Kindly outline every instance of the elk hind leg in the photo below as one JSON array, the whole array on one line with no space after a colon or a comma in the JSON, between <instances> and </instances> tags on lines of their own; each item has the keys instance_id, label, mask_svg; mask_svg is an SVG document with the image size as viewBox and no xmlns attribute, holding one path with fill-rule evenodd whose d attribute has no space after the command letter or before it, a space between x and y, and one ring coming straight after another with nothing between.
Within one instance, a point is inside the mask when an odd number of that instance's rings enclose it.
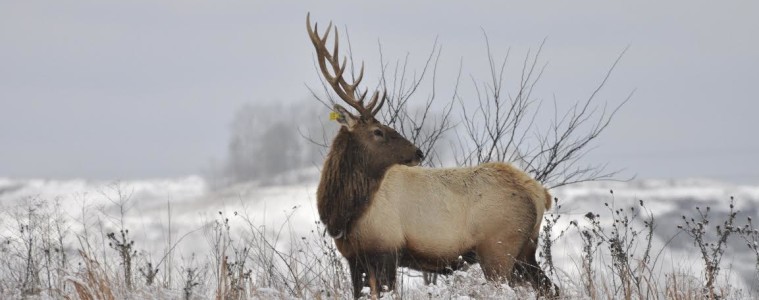
<instances>
[{"instance_id":1,"label":"elk hind leg","mask_svg":"<svg viewBox=\"0 0 759 300\"><path fill-rule=\"evenodd\" d=\"M517 258L514 268L514 280L516 285L526 281L537 291L540 296L547 297L557 297L559 292L558 287L552 283L550 279L545 273L536 260L538 231L536 231L532 238L529 239L521 250Z\"/></svg>"},{"instance_id":2,"label":"elk hind leg","mask_svg":"<svg viewBox=\"0 0 759 300\"><path fill-rule=\"evenodd\" d=\"M514 239L498 239L485 242L477 247L476 252L479 258L482 269L487 280L496 282L511 281L513 269L518 252L523 243L523 239L517 239L519 243L513 243Z\"/></svg>"}]
</instances>

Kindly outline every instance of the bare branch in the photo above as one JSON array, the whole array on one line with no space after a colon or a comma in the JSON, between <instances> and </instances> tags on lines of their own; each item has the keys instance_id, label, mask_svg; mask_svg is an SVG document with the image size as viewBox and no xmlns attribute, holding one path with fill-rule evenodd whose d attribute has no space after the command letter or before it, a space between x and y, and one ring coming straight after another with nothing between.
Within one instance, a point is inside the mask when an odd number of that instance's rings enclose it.
<instances>
[{"instance_id":1,"label":"bare branch","mask_svg":"<svg viewBox=\"0 0 759 300\"><path fill-rule=\"evenodd\" d=\"M477 81L473 75L471 78L477 98L477 107L473 110L463 101L458 101L460 107L463 126L462 132L456 132L459 143L455 159L458 165L474 165L490 161L503 161L519 163L541 183L554 187L579 182L614 178L620 171L606 171L606 165L580 165L581 158L594 148L589 145L605 130L621 107L631 99L633 93L629 94L626 99L609 111L606 102L599 106L595 100L628 48L622 51L607 72L602 80L585 100L575 103L566 111L560 114L554 98L554 118L549 123L548 131L543 132L535 126L538 111L543 101L533 98L532 94L547 65L540 63L540 55L545 44L544 38L534 55L529 51L523 60L518 85L511 93L504 88L504 76L510 51L508 49L502 62L497 61L494 57L487 34L483 31L489 69L489 78L485 81Z\"/></svg>"}]
</instances>

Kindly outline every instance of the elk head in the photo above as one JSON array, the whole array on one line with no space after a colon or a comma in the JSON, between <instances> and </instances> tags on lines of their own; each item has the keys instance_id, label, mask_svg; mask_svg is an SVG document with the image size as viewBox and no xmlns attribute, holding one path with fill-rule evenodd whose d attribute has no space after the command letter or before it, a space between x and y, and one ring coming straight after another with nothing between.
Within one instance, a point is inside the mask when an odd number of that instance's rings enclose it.
<instances>
[{"instance_id":1,"label":"elk head","mask_svg":"<svg viewBox=\"0 0 759 300\"><path fill-rule=\"evenodd\" d=\"M319 37L317 24L312 29L309 14L307 20L307 27L310 38L316 50L318 63L324 78L342 100L357 111L357 116L351 113L341 105L335 104L333 109L337 115L336 121L342 126L333 143L328 159L351 160L361 165L356 167L366 167L365 174L371 176L383 176L386 169L395 164L403 164L411 166L419 165L424 156L423 152L393 129L379 122L375 117L387 99L386 91L382 93L381 98L379 91L375 91L368 104L364 104L368 89L361 94L357 89L363 77L364 68L363 63L358 75L352 83L348 83L343 76L347 66L347 58L343 58L342 65L338 60L338 31L329 24L323 36ZM329 35L334 29L334 46L331 54L325 45Z\"/></svg>"}]
</instances>

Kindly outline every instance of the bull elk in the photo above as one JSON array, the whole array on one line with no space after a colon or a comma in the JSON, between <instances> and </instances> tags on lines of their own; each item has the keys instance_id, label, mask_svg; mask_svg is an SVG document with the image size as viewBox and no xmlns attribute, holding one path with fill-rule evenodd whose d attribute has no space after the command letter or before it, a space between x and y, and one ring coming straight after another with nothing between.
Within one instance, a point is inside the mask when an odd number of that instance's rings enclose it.
<instances>
[{"instance_id":1,"label":"bull elk","mask_svg":"<svg viewBox=\"0 0 759 300\"><path fill-rule=\"evenodd\" d=\"M487 163L475 167L457 168L424 168L418 166L425 155L418 148L393 129L379 122L375 117L386 100L386 93L374 92L366 105L367 89L362 94L358 88L363 77L364 65L351 84L344 77L347 60L338 61L338 32L329 25L323 36L319 36L317 24L312 28L309 14L307 18L308 34L316 50L318 65L326 81L342 100L357 111L355 115L336 103L334 107L340 128L332 143L323 167L317 193L317 203L320 219L333 239L338 250L348 260L355 297L359 297L364 286L370 287L372 297L378 297L383 286L394 289L398 266L429 272L447 273L462 267L464 262L479 262L487 279L491 281L507 281L512 284L521 280L528 280L541 292L549 291L552 285L535 261L536 244L543 214L551 205L551 196L543 186L525 173L505 163ZM330 32L334 32L334 46L331 54L326 45Z\"/></svg>"}]
</instances>

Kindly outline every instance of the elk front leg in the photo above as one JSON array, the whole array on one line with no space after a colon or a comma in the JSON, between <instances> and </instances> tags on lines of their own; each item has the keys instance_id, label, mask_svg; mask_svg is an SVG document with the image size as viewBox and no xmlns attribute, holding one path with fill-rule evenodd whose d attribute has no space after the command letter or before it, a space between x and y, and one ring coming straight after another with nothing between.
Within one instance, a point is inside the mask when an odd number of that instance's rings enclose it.
<instances>
[{"instance_id":1,"label":"elk front leg","mask_svg":"<svg viewBox=\"0 0 759 300\"><path fill-rule=\"evenodd\" d=\"M367 279L371 292L372 299L379 298L385 287L389 290L394 290L396 283L396 274L398 263L398 256L394 253L389 253L385 254L379 254L368 256L368 265Z\"/></svg>"},{"instance_id":2,"label":"elk front leg","mask_svg":"<svg viewBox=\"0 0 759 300\"><path fill-rule=\"evenodd\" d=\"M357 257L348 258L349 269L351 274L351 279L353 287L353 293L354 299L360 298L362 290L364 286L368 286L368 282L364 280L367 272L365 261L363 261Z\"/></svg>"}]
</instances>

